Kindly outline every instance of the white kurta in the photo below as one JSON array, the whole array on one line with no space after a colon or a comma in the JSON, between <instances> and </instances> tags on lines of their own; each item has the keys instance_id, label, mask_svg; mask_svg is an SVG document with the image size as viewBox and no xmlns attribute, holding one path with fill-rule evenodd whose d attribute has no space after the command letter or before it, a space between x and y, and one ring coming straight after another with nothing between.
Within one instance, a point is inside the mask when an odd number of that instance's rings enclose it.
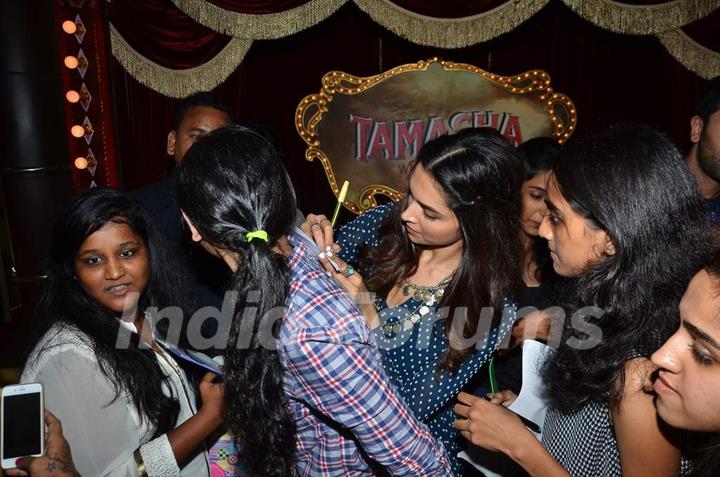
<instances>
[{"instance_id":1,"label":"white kurta","mask_svg":"<svg viewBox=\"0 0 720 477\"><path fill-rule=\"evenodd\" d=\"M62 422L64 434L70 445L74 462L79 473L84 476L140 476L133 453L138 447L149 477L201 477L210 475L207 451L198 454L181 469L175 459L166 434L151 440L154 430L141 420L130 396L123 391L114 402L115 393L113 385L100 370L88 337L74 327L56 327L47 333L30 357L21 377L21 383L41 382L44 388L46 408ZM162 371L169 377L170 386L164 386L164 393L179 400L180 407L178 426L196 414L195 395L185 375L169 354L157 353Z\"/></svg>"}]
</instances>

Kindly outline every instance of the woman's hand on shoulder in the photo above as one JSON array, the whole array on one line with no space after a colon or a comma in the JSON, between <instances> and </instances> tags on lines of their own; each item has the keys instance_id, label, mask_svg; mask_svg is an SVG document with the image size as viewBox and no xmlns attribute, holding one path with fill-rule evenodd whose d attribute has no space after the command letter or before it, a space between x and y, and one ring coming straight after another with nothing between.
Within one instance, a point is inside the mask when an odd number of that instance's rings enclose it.
<instances>
[{"instance_id":1,"label":"woman's hand on shoulder","mask_svg":"<svg viewBox=\"0 0 720 477\"><path fill-rule=\"evenodd\" d=\"M362 275L338 256L341 247L333 241L333 229L330 220L324 215L307 214L306 220L301 226L301 230L311 237L322 252L318 258L323 267L338 283L359 307L369 327L374 328L379 325L379 318L374 303L374 298L365 285Z\"/></svg>"},{"instance_id":2,"label":"woman's hand on shoulder","mask_svg":"<svg viewBox=\"0 0 720 477\"><path fill-rule=\"evenodd\" d=\"M318 258L323 267L336 281L340 286L352 299L361 311L368 325L371 329L379 326L379 317L375 307L374 294L370 293L365 284L362 275L350 265L345 262L336 255L324 252ZM337 271L333 264L337 265Z\"/></svg>"},{"instance_id":3,"label":"woman's hand on shoulder","mask_svg":"<svg viewBox=\"0 0 720 477\"><path fill-rule=\"evenodd\" d=\"M340 246L334 243L334 233L331 221L324 215L308 214L304 223L300 227L302 231L312 238L321 251L327 251L329 246L334 253L338 253L340 250Z\"/></svg>"}]
</instances>

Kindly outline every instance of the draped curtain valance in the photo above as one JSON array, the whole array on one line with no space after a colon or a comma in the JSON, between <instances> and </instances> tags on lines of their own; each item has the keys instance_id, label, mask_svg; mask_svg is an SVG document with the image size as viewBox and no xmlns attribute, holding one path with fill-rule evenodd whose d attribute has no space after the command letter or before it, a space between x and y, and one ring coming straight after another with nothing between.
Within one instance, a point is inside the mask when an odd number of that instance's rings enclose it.
<instances>
[{"instance_id":1,"label":"draped curtain valance","mask_svg":"<svg viewBox=\"0 0 720 477\"><path fill-rule=\"evenodd\" d=\"M330 16L346 3L352 3L379 25L416 44L442 48L461 48L491 40L512 30L533 16L550 2L562 2L576 14L597 26L620 34L654 35L674 58L691 71L706 79L720 74L720 37L717 33L720 22L720 0L675 0L661 3L651 0L627 0L623 3L610 0L477 0L470 6L462 0L435 2L415 0L116 0L109 3L113 54L124 68L141 83L166 96L183 97L195 91L212 89L226 79L240 64L254 41L287 37L312 27Z\"/></svg>"}]
</instances>

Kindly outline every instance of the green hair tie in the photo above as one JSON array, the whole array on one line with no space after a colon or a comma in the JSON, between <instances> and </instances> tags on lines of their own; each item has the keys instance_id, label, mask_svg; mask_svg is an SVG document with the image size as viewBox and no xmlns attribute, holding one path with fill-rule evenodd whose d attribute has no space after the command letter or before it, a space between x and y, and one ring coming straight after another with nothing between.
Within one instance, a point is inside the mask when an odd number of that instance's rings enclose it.
<instances>
[{"instance_id":1,"label":"green hair tie","mask_svg":"<svg viewBox=\"0 0 720 477\"><path fill-rule=\"evenodd\" d=\"M264 240L268 244L269 240L267 232L263 230L257 230L255 231L249 232L246 234L246 238L247 242L251 242L253 239L258 238Z\"/></svg>"}]
</instances>

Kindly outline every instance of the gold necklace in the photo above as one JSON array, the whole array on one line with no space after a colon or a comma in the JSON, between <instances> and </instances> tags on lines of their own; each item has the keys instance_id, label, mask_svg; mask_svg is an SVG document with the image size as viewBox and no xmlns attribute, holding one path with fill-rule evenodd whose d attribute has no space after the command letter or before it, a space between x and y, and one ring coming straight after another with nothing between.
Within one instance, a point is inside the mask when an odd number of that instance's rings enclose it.
<instances>
[{"instance_id":1,"label":"gold necklace","mask_svg":"<svg viewBox=\"0 0 720 477\"><path fill-rule=\"evenodd\" d=\"M415 284L408 279L404 279L401 285L401 292L406 296L412 295L413 299L422 302L415 310L395 323L385 323L382 327L383 334L388 337L393 334L397 334L404 331L410 331L421 322L425 315L429 314L432 307L438 304L444 293L444 290L453 278L453 275L449 275L441 280L436 286L423 286Z\"/></svg>"},{"instance_id":2,"label":"gold necklace","mask_svg":"<svg viewBox=\"0 0 720 477\"><path fill-rule=\"evenodd\" d=\"M432 305L440 301L444 293L444 290L450 282L453 276L454 275L449 275L441 280L436 286L423 286L415 284L406 278L401 284L401 291L404 296L408 296L412 295L413 299L422 301L429 305Z\"/></svg>"}]
</instances>

